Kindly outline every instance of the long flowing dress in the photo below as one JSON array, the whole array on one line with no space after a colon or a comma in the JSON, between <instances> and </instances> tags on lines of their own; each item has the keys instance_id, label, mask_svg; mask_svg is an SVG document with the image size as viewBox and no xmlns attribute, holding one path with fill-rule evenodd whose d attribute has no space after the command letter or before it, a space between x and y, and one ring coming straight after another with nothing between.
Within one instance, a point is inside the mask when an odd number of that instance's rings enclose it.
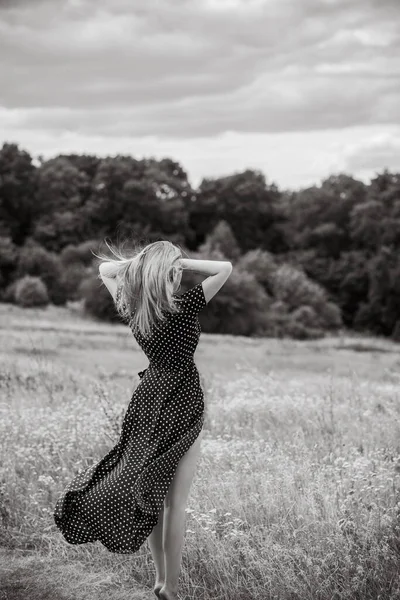
<instances>
[{"instance_id":1,"label":"long flowing dress","mask_svg":"<svg viewBox=\"0 0 400 600\"><path fill-rule=\"evenodd\" d=\"M149 360L148 368L138 373L140 381L133 394L124 416L119 441L99 462L80 471L69 483L55 504L54 521L69 544L82 544L99 540L112 553L131 554L137 551L149 535L156 524L167 492L179 462L201 432L204 421L204 395L194 357L201 331L197 313L206 306L203 287L200 282L181 296L175 296L180 309L179 313L169 313L167 319L151 331L150 336L142 336L139 331L133 335Z\"/></svg>"}]
</instances>

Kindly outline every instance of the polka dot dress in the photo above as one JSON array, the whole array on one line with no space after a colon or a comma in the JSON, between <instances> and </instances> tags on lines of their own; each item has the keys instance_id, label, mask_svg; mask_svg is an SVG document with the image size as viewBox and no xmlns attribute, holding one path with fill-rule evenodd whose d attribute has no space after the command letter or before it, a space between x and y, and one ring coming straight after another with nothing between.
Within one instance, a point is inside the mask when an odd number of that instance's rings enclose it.
<instances>
[{"instance_id":1,"label":"polka dot dress","mask_svg":"<svg viewBox=\"0 0 400 600\"><path fill-rule=\"evenodd\" d=\"M135 338L149 359L149 366L143 371L139 371L140 382L133 394L125 414L118 443L96 464L80 471L68 485L55 505L54 521L69 544L82 544L99 540L110 552L125 554L135 553L147 538L156 524L179 461L197 438L203 426L204 418L204 397L197 368L193 356L199 340L201 330L198 318L199 311L206 306L202 283L199 283L180 297L176 296L180 311L176 314L169 314L167 320L152 330L148 337L134 332Z\"/></svg>"}]
</instances>

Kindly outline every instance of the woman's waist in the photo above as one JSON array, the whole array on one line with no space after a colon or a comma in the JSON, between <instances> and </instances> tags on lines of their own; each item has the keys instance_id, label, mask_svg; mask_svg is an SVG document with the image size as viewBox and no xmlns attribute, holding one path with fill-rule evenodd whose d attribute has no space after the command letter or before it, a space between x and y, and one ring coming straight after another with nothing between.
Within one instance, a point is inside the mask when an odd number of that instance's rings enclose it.
<instances>
[{"instance_id":1,"label":"woman's waist","mask_svg":"<svg viewBox=\"0 0 400 600\"><path fill-rule=\"evenodd\" d=\"M141 378L148 369L160 372L178 372L178 373L197 369L196 365L193 359L182 362L176 363L170 363L162 362L151 360L147 368L142 371L138 373Z\"/></svg>"}]
</instances>

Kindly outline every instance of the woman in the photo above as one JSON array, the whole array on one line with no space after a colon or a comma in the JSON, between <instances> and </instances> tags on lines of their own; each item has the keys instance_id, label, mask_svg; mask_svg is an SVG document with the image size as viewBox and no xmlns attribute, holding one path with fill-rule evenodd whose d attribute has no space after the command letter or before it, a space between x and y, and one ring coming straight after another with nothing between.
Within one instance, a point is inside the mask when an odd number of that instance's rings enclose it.
<instances>
[{"instance_id":1,"label":"woman","mask_svg":"<svg viewBox=\"0 0 400 600\"><path fill-rule=\"evenodd\" d=\"M113 297L117 310L129 325L135 338L149 359L149 366L138 374L141 380L134 392L124 417L119 442L97 464L82 471L71 481L56 504L54 516L57 525L69 543L78 544L99 540L113 553L135 553L147 538L156 569L155 593L161 600L176 600L185 528L185 509L199 453L204 421L204 397L193 356L200 337L198 314L225 283L232 270L231 262L185 259L179 247L167 241L158 241L145 246L128 259L120 250L109 246L116 259L104 257L99 269L99 276ZM176 296L183 270L190 270L209 276L181 296Z\"/></svg>"}]
</instances>

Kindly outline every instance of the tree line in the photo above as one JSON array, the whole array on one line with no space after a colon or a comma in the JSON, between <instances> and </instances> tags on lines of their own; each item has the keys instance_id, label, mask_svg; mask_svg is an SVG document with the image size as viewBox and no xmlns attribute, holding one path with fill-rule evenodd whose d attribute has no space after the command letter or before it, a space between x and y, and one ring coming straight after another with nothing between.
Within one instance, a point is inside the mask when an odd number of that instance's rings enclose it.
<instances>
[{"instance_id":1,"label":"tree line","mask_svg":"<svg viewBox=\"0 0 400 600\"><path fill-rule=\"evenodd\" d=\"M283 190L267 182L263 172L249 169L224 177L203 179L197 190L193 188L182 165L170 159L136 159L130 156L101 157L72 154L34 161L28 152L13 143L5 143L0 150L0 301L29 306L51 303L61 305L69 301L82 300L86 311L100 319L119 320L109 295L97 278L97 263L92 253L101 250L104 238L149 242L164 238L178 244L193 258L225 258L231 260L235 267L229 280L200 317L203 331L249 335L289 336L301 339L319 337L330 331L346 328L400 339L400 174L382 170L367 184L347 174L332 175L317 185L296 191ZM189 273L184 285L192 285L194 281Z\"/></svg>"}]
</instances>

